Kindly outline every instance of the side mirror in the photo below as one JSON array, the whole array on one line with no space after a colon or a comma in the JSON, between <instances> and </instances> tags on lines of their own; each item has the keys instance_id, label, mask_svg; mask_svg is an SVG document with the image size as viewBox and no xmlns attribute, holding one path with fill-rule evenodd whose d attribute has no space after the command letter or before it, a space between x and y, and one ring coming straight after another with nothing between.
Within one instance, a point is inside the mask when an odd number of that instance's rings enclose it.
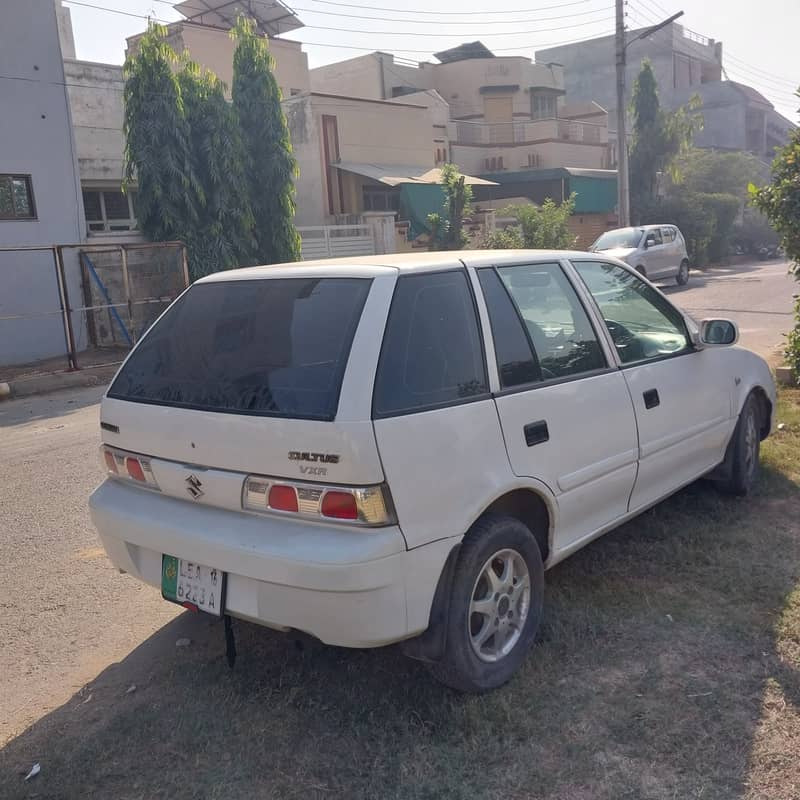
<instances>
[{"instance_id":1,"label":"side mirror","mask_svg":"<svg viewBox=\"0 0 800 800\"><path fill-rule=\"evenodd\" d=\"M701 325L700 338L703 345L708 346L729 346L735 344L739 338L739 332L737 324L731 320L721 319L709 319L703 321Z\"/></svg>"},{"instance_id":2,"label":"side mirror","mask_svg":"<svg viewBox=\"0 0 800 800\"><path fill-rule=\"evenodd\" d=\"M651 235L646 237L644 245L645 249L647 249L650 247L654 246L656 244L656 240L654 236Z\"/></svg>"}]
</instances>

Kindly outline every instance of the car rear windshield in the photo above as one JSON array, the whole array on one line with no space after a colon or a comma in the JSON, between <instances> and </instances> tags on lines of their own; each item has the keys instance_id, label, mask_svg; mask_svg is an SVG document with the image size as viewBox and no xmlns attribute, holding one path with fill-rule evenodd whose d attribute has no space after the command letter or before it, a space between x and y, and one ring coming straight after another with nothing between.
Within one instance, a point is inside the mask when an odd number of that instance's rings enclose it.
<instances>
[{"instance_id":1,"label":"car rear windshield","mask_svg":"<svg viewBox=\"0 0 800 800\"><path fill-rule=\"evenodd\" d=\"M643 233L643 228L628 228L608 231L601 235L591 248L596 251L601 251L619 248L629 249L638 247L640 241Z\"/></svg>"},{"instance_id":2,"label":"car rear windshield","mask_svg":"<svg viewBox=\"0 0 800 800\"><path fill-rule=\"evenodd\" d=\"M131 355L109 390L109 398L221 412L330 420L335 417L343 375L354 334L371 283L369 279L331 278L263 279L259 280L201 283L190 288L155 325Z\"/></svg>"}]
</instances>

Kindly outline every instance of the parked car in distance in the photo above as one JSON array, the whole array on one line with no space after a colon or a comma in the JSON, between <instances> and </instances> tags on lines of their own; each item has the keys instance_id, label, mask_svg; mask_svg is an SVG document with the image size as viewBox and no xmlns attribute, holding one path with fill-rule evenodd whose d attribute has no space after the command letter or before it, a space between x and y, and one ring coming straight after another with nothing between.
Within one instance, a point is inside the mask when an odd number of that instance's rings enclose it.
<instances>
[{"instance_id":1,"label":"parked car in distance","mask_svg":"<svg viewBox=\"0 0 800 800\"><path fill-rule=\"evenodd\" d=\"M642 226L609 230L602 234L589 249L593 252L600 252L624 261L650 280L663 280L674 277L679 285L685 285L689 278L689 261L685 241L679 229L673 225L646 225Z\"/></svg>"},{"instance_id":2,"label":"parked car in distance","mask_svg":"<svg viewBox=\"0 0 800 800\"><path fill-rule=\"evenodd\" d=\"M736 345L737 325L721 318L695 323L625 263L595 252L469 251L378 256L250 268L205 276L180 296L137 344L107 390L101 405L102 459L109 475L90 498L91 516L112 563L189 609L241 618L284 631L299 631L332 645L362 648L401 642L405 654L425 660L440 680L461 691L485 691L507 682L529 652L542 615L544 570L703 475L727 491L745 495L757 477L760 441L770 433L776 396L771 373L762 358Z\"/></svg>"}]
</instances>

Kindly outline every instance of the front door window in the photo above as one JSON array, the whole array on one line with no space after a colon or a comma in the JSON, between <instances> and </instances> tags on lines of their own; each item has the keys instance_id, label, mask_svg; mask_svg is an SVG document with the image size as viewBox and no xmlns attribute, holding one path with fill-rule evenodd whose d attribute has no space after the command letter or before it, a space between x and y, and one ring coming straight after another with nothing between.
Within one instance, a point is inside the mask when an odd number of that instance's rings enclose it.
<instances>
[{"instance_id":1,"label":"front door window","mask_svg":"<svg viewBox=\"0 0 800 800\"><path fill-rule=\"evenodd\" d=\"M574 266L598 305L613 340L622 363L626 364L680 354L693 350L682 314L676 309L655 289L632 272L616 265L604 262L586 261L574 262Z\"/></svg>"}]
</instances>

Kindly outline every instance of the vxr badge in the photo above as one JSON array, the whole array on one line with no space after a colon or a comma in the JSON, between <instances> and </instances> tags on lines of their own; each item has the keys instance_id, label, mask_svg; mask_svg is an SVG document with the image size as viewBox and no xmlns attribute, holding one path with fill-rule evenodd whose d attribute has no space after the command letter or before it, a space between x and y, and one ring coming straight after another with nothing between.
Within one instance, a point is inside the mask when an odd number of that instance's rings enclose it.
<instances>
[{"instance_id":1,"label":"vxr badge","mask_svg":"<svg viewBox=\"0 0 800 800\"><path fill-rule=\"evenodd\" d=\"M196 475L192 474L185 479L187 491L195 501L204 495L204 493L201 488L202 484Z\"/></svg>"}]
</instances>

